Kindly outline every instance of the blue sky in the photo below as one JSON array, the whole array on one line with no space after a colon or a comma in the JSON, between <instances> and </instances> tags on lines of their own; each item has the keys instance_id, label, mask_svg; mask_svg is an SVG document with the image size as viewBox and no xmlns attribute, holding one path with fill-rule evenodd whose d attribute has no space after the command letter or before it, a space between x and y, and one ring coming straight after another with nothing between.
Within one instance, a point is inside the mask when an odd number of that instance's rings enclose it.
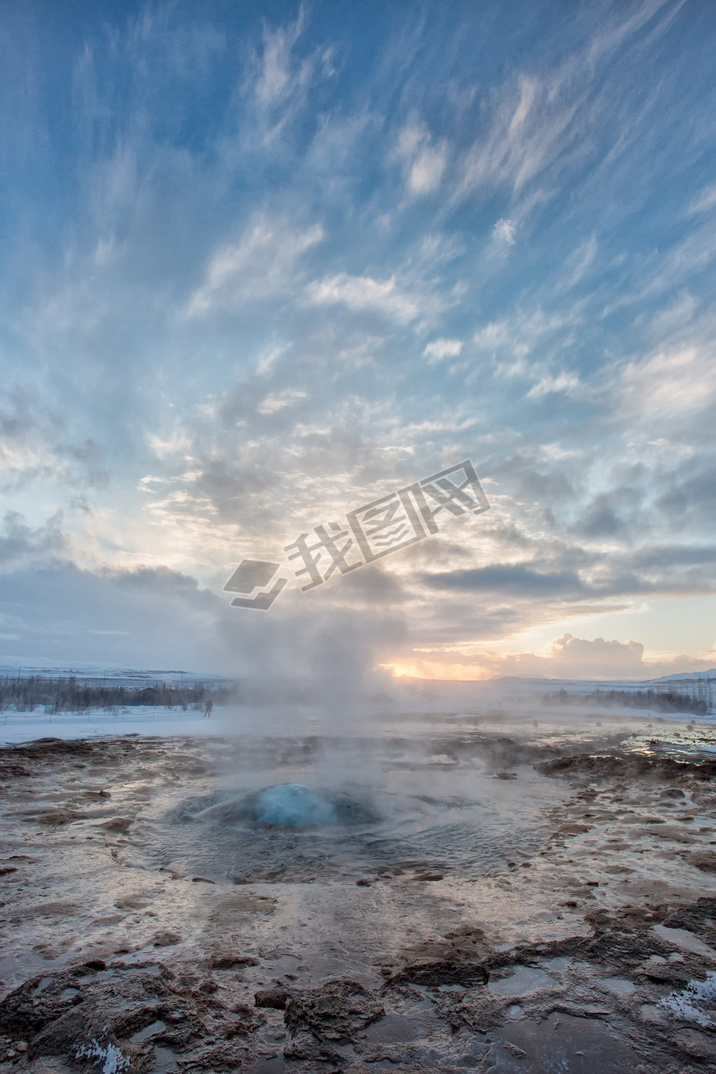
<instances>
[{"instance_id":1,"label":"blue sky","mask_svg":"<svg viewBox=\"0 0 716 1074\"><path fill-rule=\"evenodd\" d=\"M494 674L646 676L715 666L714 261L716 254L716 8L707 2L341 3L48 3L0 3L0 175L0 320L1 656L248 672L276 651L289 669L313 667L330 636L341 636L370 661L429 676L478 678ZM468 457L474 461L492 503L489 514L449 524L440 535L312 593L286 592L268 614L231 609L221 587L242 556L272 559L296 534Z\"/></svg>"}]
</instances>

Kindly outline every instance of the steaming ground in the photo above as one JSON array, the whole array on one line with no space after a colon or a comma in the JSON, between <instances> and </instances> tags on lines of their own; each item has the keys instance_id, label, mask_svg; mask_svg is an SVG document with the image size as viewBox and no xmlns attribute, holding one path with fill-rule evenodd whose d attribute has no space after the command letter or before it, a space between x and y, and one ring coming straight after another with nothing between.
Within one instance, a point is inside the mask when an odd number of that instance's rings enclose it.
<instances>
[{"instance_id":1,"label":"steaming ground","mask_svg":"<svg viewBox=\"0 0 716 1074\"><path fill-rule=\"evenodd\" d=\"M331 877L366 878L417 870L478 877L500 862L534 852L546 835L546 810L564 796L561 786L521 764L515 773L498 771L484 755L484 741L457 737L431 743L407 738L341 740L312 737L306 740L244 739L224 749L221 761L223 787L216 788L207 780L206 793L188 796L166 794L166 812L160 813L144 851L156 866L179 861L184 868L223 882L310 881Z\"/></svg>"},{"instance_id":2,"label":"steaming ground","mask_svg":"<svg viewBox=\"0 0 716 1074\"><path fill-rule=\"evenodd\" d=\"M267 711L222 712L220 719L196 721L187 736L117 734L116 718L90 714L92 738L52 738L0 749L3 800L2 833L0 1072L241 1070L246 1072L381 1071L591 1072L660 1071L688 1074L716 1063L716 737L712 725L595 711L585 720L566 710L555 720L525 707L520 713L377 715L343 736L330 735L320 713L271 713L272 738L266 737ZM71 720L53 731L74 735Z\"/></svg>"}]
</instances>

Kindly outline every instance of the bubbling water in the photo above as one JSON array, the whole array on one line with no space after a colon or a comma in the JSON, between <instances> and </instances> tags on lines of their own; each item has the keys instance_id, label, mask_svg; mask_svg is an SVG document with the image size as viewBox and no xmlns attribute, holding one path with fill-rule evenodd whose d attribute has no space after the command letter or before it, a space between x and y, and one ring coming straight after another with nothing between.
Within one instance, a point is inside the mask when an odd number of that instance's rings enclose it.
<instances>
[{"instance_id":1,"label":"bubbling water","mask_svg":"<svg viewBox=\"0 0 716 1074\"><path fill-rule=\"evenodd\" d=\"M302 828L335 823L338 819L335 803L311 788L300 784L285 784L267 788L256 796L256 822L261 824L293 828Z\"/></svg>"},{"instance_id":2,"label":"bubbling water","mask_svg":"<svg viewBox=\"0 0 716 1074\"><path fill-rule=\"evenodd\" d=\"M344 750L346 765L316 763L336 754L336 742L277 740L242 741L230 762L232 790L201 782L204 793L174 801L157 829L148 851L162 867L172 863L204 877L229 879L235 883L308 881L327 876L351 878L419 870L470 876L480 875L499 862L533 850L541 842L548 820L545 807L562 798L562 787L524 765L514 780L492 779L493 773L468 740L460 737L454 749L446 750L444 740L413 743L409 738L372 743L373 754L351 740Z\"/></svg>"},{"instance_id":3,"label":"bubbling water","mask_svg":"<svg viewBox=\"0 0 716 1074\"><path fill-rule=\"evenodd\" d=\"M375 824L381 819L379 814L358 797L321 788L315 788L299 783L277 784L236 798L224 800L196 812L182 813L185 818L218 821L223 825L235 824L252 827L279 828L302 830L336 827L351 827Z\"/></svg>"}]
</instances>

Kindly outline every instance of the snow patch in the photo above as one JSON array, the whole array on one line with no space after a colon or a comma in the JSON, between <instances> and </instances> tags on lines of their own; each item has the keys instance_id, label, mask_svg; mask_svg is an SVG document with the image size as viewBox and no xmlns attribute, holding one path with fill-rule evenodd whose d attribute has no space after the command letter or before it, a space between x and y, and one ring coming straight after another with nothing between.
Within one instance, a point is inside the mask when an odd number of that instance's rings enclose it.
<instances>
[{"instance_id":1,"label":"snow patch","mask_svg":"<svg viewBox=\"0 0 716 1074\"><path fill-rule=\"evenodd\" d=\"M691 981L681 993L673 992L659 1001L659 1006L666 1008L674 1016L686 1021L692 1021L704 1027L716 1027L716 1022L698 1007L706 1004L713 1005L716 1000L716 971L709 971L704 982Z\"/></svg>"},{"instance_id":2,"label":"snow patch","mask_svg":"<svg viewBox=\"0 0 716 1074\"><path fill-rule=\"evenodd\" d=\"M79 1048L75 1055L75 1059L95 1059L103 1062L102 1074L118 1074L129 1069L131 1062L130 1058L124 1055L118 1047L111 1043L102 1046L96 1039L92 1039L90 1043Z\"/></svg>"}]
</instances>

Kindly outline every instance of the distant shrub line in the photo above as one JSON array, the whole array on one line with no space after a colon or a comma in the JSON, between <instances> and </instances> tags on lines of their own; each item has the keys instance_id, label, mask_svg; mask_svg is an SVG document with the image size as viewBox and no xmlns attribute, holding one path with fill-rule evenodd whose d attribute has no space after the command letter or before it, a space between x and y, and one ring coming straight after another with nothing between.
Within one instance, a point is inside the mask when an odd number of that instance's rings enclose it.
<instances>
[{"instance_id":1,"label":"distant shrub line","mask_svg":"<svg viewBox=\"0 0 716 1074\"><path fill-rule=\"evenodd\" d=\"M145 685L127 686L104 682L85 682L72 677L50 678L32 676L25 678L0 677L0 709L12 708L20 712L33 711L38 705L53 713L64 711L82 712L92 708L110 709L125 707L146 706L187 709L191 707L201 708L210 697L215 704L225 703L233 698L234 688L226 686L219 687L199 682L190 684L156 683Z\"/></svg>"},{"instance_id":2,"label":"distant shrub line","mask_svg":"<svg viewBox=\"0 0 716 1074\"><path fill-rule=\"evenodd\" d=\"M543 704L594 704L652 709L656 711L680 712L698 715L705 715L710 707L705 699L691 696L674 691L640 691L596 690L587 694L576 694L562 689L558 693L545 695L543 699Z\"/></svg>"}]
</instances>

